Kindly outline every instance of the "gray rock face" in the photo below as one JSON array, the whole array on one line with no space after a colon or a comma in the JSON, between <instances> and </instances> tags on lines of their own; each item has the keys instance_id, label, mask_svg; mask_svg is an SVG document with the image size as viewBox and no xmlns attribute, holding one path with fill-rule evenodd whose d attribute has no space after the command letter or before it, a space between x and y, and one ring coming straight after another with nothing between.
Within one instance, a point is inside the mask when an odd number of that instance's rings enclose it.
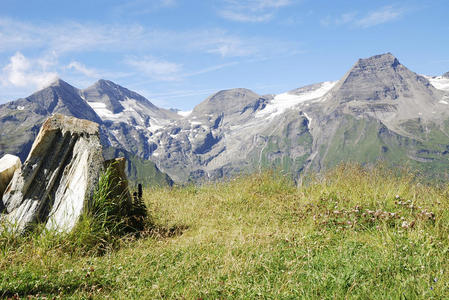
<instances>
[{"instance_id":1,"label":"gray rock face","mask_svg":"<svg viewBox=\"0 0 449 300\"><path fill-rule=\"evenodd\" d=\"M270 122L264 119L256 119L255 114L264 109L270 98L261 96L247 89L232 89L218 92L199 104L188 117L175 122L161 130L156 131L150 140L156 147L151 153L150 159L156 162L160 168L176 181L183 182L190 180L199 181L219 178L256 170L260 157L260 149L264 144L267 133L270 129Z\"/></svg>"},{"instance_id":2,"label":"gray rock face","mask_svg":"<svg viewBox=\"0 0 449 300\"><path fill-rule=\"evenodd\" d=\"M433 91L428 80L423 77L412 72L405 67L391 54L387 53L388 54L378 55L365 59L360 59L344 77L340 81L334 89L332 96L340 103L351 101L372 101L395 100L401 97L413 97L415 92L419 91L426 95L432 96Z\"/></svg>"},{"instance_id":3,"label":"gray rock face","mask_svg":"<svg viewBox=\"0 0 449 300\"><path fill-rule=\"evenodd\" d=\"M61 231L68 231L72 229L82 212L88 205L98 181L99 175L103 167L102 148L100 144L98 124L88 121L56 114L45 121L20 172L16 172L2 200L5 208L3 212L3 221L13 227L15 231L21 232L29 228L34 224L40 222L46 223L46 228Z\"/></svg>"},{"instance_id":4,"label":"gray rock face","mask_svg":"<svg viewBox=\"0 0 449 300\"><path fill-rule=\"evenodd\" d=\"M446 78L449 78L449 72L447 72L442 75L442 76Z\"/></svg>"},{"instance_id":5,"label":"gray rock face","mask_svg":"<svg viewBox=\"0 0 449 300\"><path fill-rule=\"evenodd\" d=\"M105 140L102 144L107 144L117 148L120 148L138 155L144 158L148 158L151 151L151 146L148 142L152 132L171 123L172 121L181 118L174 112L159 108L154 105L144 97L110 81L104 80L100 80L92 86L78 92L85 101L102 119L102 136Z\"/></svg>"},{"instance_id":6,"label":"gray rock face","mask_svg":"<svg viewBox=\"0 0 449 300\"><path fill-rule=\"evenodd\" d=\"M435 89L426 78L411 71L404 66L391 53L378 55L365 59L360 59L353 67L335 86L325 97L326 106L325 111L328 113L336 109L357 115L365 114L388 123L392 127L396 127L397 123L406 119L419 117L431 120L437 118L441 112L441 108L446 109L438 103L443 97L443 92Z\"/></svg>"},{"instance_id":7,"label":"gray rock face","mask_svg":"<svg viewBox=\"0 0 449 300\"><path fill-rule=\"evenodd\" d=\"M249 110L254 111L258 109L260 105L263 105L263 99L251 90L240 88L236 88L238 89L223 90L211 96L195 107L191 115L199 117L211 114L222 114L229 116L236 114L242 114Z\"/></svg>"},{"instance_id":8,"label":"gray rock face","mask_svg":"<svg viewBox=\"0 0 449 300\"><path fill-rule=\"evenodd\" d=\"M21 163L20 159L16 156L8 154L7 154L0 158L0 197L2 196L5 191L7 186L11 180L15 171L21 167ZM0 199L0 210L2 210L2 203Z\"/></svg>"},{"instance_id":9,"label":"gray rock face","mask_svg":"<svg viewBox=\"0 0 449 300\"><path fill-rule=\"evenodd\" d=\"M133 99L147 107L150 110L155 110L153 111L160 110L150 102L147 99L140 95L116 84L111 81L101 79L91 86L85 89L80 91L80 95L87 101L91 103L101 103L105 105L102 107L108 110L113 114L116 114L124 111L125 107L121 104L128 99Z\"/></svg>"}]
</instances>

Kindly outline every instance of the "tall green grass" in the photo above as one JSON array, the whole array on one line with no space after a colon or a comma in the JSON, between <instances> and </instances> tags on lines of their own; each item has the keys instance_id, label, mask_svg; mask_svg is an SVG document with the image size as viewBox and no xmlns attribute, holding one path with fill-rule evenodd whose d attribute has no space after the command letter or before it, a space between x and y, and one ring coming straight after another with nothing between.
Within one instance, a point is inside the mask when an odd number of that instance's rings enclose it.
<instances>
[{"instance_id":1,"label":"tall green grass","mask_svg":"<svg viewBox=\"0 0 449 300\"><path fill-rule=\"evenodd\" d=\"M183 187L148 189L144 194L152 229L140 236L112 237L110 241L120 241L120 247L106 247L101 251L66 251L64 244L72 241L42 240L32 237L15 240L2 239L0 261L0 296L26 295L72 298L133 298L206 299L229 298L250 299L259 298L294 299L443 299L449 296L449 187L423 184L419 178L407 171L394 171L382 166L367 168L357 165L341 165L325 174L312 176L298 187L288 177L272 172L239 177L225 182ZM83 248L81 243L72 249Z\"/></svg>"}]
</instances>

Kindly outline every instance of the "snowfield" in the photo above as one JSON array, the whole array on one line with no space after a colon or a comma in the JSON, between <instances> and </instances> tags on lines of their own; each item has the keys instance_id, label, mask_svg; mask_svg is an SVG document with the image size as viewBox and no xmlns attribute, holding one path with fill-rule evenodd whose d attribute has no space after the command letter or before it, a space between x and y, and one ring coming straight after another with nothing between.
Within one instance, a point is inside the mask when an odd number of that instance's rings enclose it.
<instances>
[{"instance_id":1,"label":"snowfield","mask_svg":"<svg viewBox=\"0 0 449 300\"><path fill-rule=\"evenodd\" d=\"M442 76L433 77L427 76L425 76L434 87L440 90L449 91L449 78L446 78Z\"/></svg>"},{"instance_id":2,"label":"snowfield","mask_svg":"<svg viewBox=\"0 0 449 300\"><path fill-rule=\"evenodd\" d=\"M330 90L334 87L337 81L329 82L323 82L320 86L313 90L306 91L298 94L294 94L289 92L280 94L275 96L273 100L262 110L256 114L256 118L261 117L265 117L272 118L301 103L308 101L317 99L322 97Z\"/></svg>"}]
</instances>

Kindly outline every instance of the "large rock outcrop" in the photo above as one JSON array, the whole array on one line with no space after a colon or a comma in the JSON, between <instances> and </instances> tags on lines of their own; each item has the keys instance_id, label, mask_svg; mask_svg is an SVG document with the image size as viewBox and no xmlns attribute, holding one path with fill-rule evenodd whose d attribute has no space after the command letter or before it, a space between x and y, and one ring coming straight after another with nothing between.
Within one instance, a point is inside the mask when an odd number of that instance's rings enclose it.
<instances>
[{"instance_id":1,"label":"large rock outcrop","mask_svg":"<svg viewBox=\"0 0 449 300\"><path fill-rule=\"evenodd\" d=\"M0 197L1 197L6 189L7 186L11 180L16 169L20 168L21 166L21 162L19 158L19 157L13 155L7 154L0 159ZM1 206L1 200L0 203L0 210L2 209Z\"/></svg>"},{"instance_id":2,"label":"large rock outcrop","mask_svg":"<svg viewBox=\"0 0 449 300\"><path fill-rule=\"evenodd\" d=\"M46 223L46 228L61 231L69 231L74 227L79 217L91 200L103 167L102 148L100 143L98 123L57 114L50 117L44 122L28 156L20 171L16 172L3 197L3 221L14 229L14 231L21 232L28 229L37 223Z\"/></svg>"}]
</instances>

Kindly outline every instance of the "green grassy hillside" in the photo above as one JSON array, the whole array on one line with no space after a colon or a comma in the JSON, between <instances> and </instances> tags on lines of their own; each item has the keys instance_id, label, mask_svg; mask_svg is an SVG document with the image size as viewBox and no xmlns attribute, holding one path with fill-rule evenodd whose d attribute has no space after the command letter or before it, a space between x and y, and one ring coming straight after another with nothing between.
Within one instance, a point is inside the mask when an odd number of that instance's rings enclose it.
<instances>
[{"instance_id":1,"label":"green grassy hillside","mask_svg":"<svg viewBox=\"0 0 449 300\"><path fill-rule=\"evenodd\" d=\"M401 124L402 135L390 130L383 124L375 120L367 118L356 119L350 115L346 115L327 147L323 147L320 155L324 169L332 168L343 162L358 162L364 164L371 164L383 161L394 167L406 165L416 171L420 172L433 181L442 182L448 180L449 150L448 152L449 136L446 123L439 126L431 122L425 122L419 119L409 120Z\"/></svg>"},{"instance_id":2,"label":"green grassy hillside","mask_svg":"<svg viewBox=\"0 0 449 300\"><path fill-rule=\"evenodd\" d=\"M231 298L249 299L260 298L289 299L360 299L441 299L449 296L449 187L424 185L411 174L405 171L394 173L382 166L371 169L349 165L339 166L321 177L310 177L298 188L286 177L268 172L234 179L226 182L209 185L151 189L146 191L145 198L151 220L146 231L138 238L132 237L109 240L98 249L97 242L77 244L73 241L82 240L83 230L67 236L56 236L46 233L19 238L3 233L0 237L0 297L35 296L78 298L204 299Z\"/></svg>"}]
</instances>

